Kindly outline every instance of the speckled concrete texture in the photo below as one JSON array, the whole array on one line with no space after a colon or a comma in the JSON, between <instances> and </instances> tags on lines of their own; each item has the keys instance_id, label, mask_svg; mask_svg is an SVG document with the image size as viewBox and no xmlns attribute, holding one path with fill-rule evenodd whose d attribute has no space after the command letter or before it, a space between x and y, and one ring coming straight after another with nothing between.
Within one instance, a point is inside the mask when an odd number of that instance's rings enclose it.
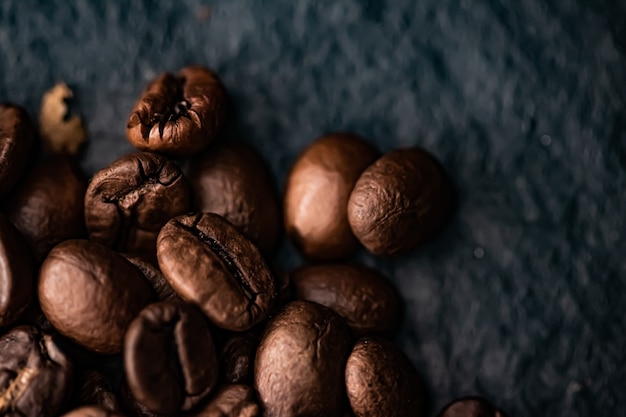
<instances>
[{"instance_id":1,"label":"speckled concrete texture","mask_svg":"<svg viewBox=\"0 0 626 417\"><path fill-rule=\"evenodd\" d=\"M458 187L460 204L455 218L440 238L404 259L380 261L361 252L359 258L388 272L406 298L406 318L398 341L421 372L432 394L431 416L455 396L471 394L485 395L514 416L626 416L626 4L617 1L549 0L245 1L127 2L3 0L0 4L0 99L21 103L35 114L42 93L60 79L72 85L78 98L75 106L85 117L92 140L82 166L91 173L132 149L123 137L127 115L144 84L158 73L192 63L204 64L219 72L237 105L236 133L252 142L267 158L280 188L292 159L315 137L332 130L349 128L370 138L384 151L399 146L421 144L440 158ZM280 257L289 268L302 262L292 247L285 245Z\"/></svg>"}]
</instances>

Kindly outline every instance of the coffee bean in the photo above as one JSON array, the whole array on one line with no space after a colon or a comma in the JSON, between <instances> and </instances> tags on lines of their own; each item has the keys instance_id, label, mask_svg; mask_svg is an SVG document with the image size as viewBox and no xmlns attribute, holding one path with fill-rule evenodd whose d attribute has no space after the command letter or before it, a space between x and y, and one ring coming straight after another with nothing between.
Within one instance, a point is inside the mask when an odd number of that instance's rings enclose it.
<instances>
[{"instance_id":1,"label":"coffee bean","mask_svg":"<svg viewBox=\"0 0 626 417\"><path fill-rule=\"evenodd\" d=\"M48 335L44 336L38 330L31 326L19 326L14 328L0 337L0 415L8 417L22 417L26 416L51 417L56 416L68 397L72 381L72 364L65 354L60 350L52 337Z\"/></svg>"},{"instance_id":2,"label":"coffee bean","mask_svg":"<svg viewBox=\"0 0 626 417\"><path fill-rule=\"evenodd\" d=\"M120 413L95 406L83 406L63 415L62 417L124 417L124 415Z\"/></svg>"},{"instance_id":3,"label":"coffee bean","mask_svg":"<svg viewBox=\"0 0 626 417\"><path fill-rule=\"evenodd\" d=\"M267 326L258 348L255 361L254 384L267 417L326 416L341 416L345 396L343 373L351 345L349 328L341 318L329 309L318 304L304 301L296 301L288 304Z\"/></svg>"},{"instance_id":4,"label":"coffee bean","mask_svg":"<svg viewBox=\"0 0 626 417\"><path fill-rule=\"evenodd\" d=\"M162 74L149 84L132 110L127 126L126 134L131 144L141 150L158 152L175 157L186 157L191 156L202 150L213 141L221 129L226 117L227 109L227 97L225 89L216 74L205 68L197 66L190 66L182 69L175 75L168 73Z\"/></svg>"},{"instance_id":5,"label":"coffee bean","mask_svg":"<svg viewBox=\"0 0 626 417\"><path fill-rule=\"evenodd\" d=\"M121 405L108 378L100 372L95 370L88 370L83 375L82 385L80 389L79 400L81 405L93 405L112 412L116 412L121 410Z\"/></svg>"},{"instance_id":6,"label":"coffee bean","mask_svg":"<svg viewBox=\"0 0 626 417\"><path fill-rule=\"evenodd\" d=\"M163 414L158 414L151 411L142 404L137 401L137 400L133 395L126 381L124 381L120 390L120 396L125 408L126 413L131 417L170 417Z\"/></svg>"},{"instance_id":7,"label":"coffee bean","mask_svg":"<svg viewBox=\"0 0 626 417\"><path fill-rule=\"evenodd\" d=\"M160 232L157 242L157 255L160 268L170 284L182 298L199 306L204 313L216 326L233 331L245 331L266 318L273 307L276 299L276 284L258 248L244 236L229 222L216 214L202 213L190 215L180 216L169 221Z\"/></svg>"},{"instance_id":8,"label":"coffee bean","mask_svg":"<svg viewBox=\"0 0 626 417\"><path fill-rule=\"evenodd\" d=\"M191 414L189 417L257 417L262 415L259 407L255 400L254 391L251 387L244 385L237 384L233 385L225 385L219 388L208 404L199 411Z\"/></svg>"},{"instance_id":9,"label":"coffee bean","mask_svg":"<svg viewBox=\"0 0 626 417\"><path fill-rule=\"evenodd\" d=\"M27 164L33 147L34 137L34 131L31 120L26 110L19 106L7 103L0 103L0 198L9 193L22 176Z\"/></svg>"},{"instance_id":10,"label":"coffee bean","mask_svg":"<svg viewBox=\"0 0 626 417\"><path fill-rule=\"evenodd\" d=\"M90 239L123 252L154 253L156 238L162 226L171 218L186 212L190 205L190 190L189 185L177 165L165 157L154 153L139 152L122 157L94 175L85 195L85 219Z\"/></svg>"},{"instance_id":11,"label":"coffee bean","mask_svg":"<svg viewBox=\"0 0 626 417\"><path fill-rule=\"evenodd\" d=\"M127 382L135 398L153 412L165 414L171 414L189 410L204 400L215 386L218 378L218 366L217 357L211 334L203 316L195 307L179 302L161 302L152 304L142 310L138 317L133 320L126 333L124 347L124 366Z\"/></svg>"},{"instance_id":12,"label":"coffee bean","mask_svg":"<svg viewBox=\"0 0 626 417\"><path fill-rule=\"evenodd\" d=\"M243 334L235 334L229 338L221 349L220 360L220 368L223 380L228 383L234 383L234 384L251 382L252 378L254 359L258 342L258 337L253 333L247 333Z\"/></svg>"},{"instance_id":13,"label":"coffee bean","mask_svg":"<svg viewBox=\"0 0 626 417\"><path fill-rule=\"evenodd\" d=\"M452 208L452 189L441 166L434 157L422 149L416 148L397 149L380 158L363 172L352 191L348 205L348 218L353 232L363 245L373 254L389 256L406 253L438 232L448 219Z\"/></svg>"},{"instance_id":14,"label":"coffee bean","mask_svg":"<svg viewBox=\"0 0 626 417\"><path fill-rule=\"evenodd\" d=\"M41 261L55 245L65 240L84 237L86 235L84 223L83 202L86 186L86 181L76 162L66 157L55 157L37 166L24 180L11 199L7 212L10 220L25 238L37 260Z\"/></svg>"},{"instance_id":15,"label":"coffee bean","mask_svg":"<svg viewBox=\"0 0 626 417\"><path fill-rule=\"evenodd\" d=\"M447 406L440 412L439 417L506 417L505 413L497 408L485 399L477 397L467 397L465 398L461 398L456 400Z\"/></svg>"},{"instance_id":16,"label":"coffee bean","mask_svg":"<svg viewBox=\"0 0 626 417\"><path fill-rule=\"evenodd\" d=\"M163 301L168 300L181 300L172 288L157 266L156 266L142 258L128 255L123 255L126 259L139 269L155 291L159 300Z\"/></svg>"},{"instance_id":17,"label":"coffee bean","mask_svg":"<svg viewBox=\"0 0 626 417\"><path fill-rule=\"evenodd\" d=\"M312 259L326 260L343 258L354 252L359 246L350 228L346 213L349 196L361 172L378 158L378 151L363 139L355 135L347 133L335 133L318 139L301 154L291 169L287 182L284 200L285 224L286 232L303 254Z\"/></svg>"},{"instance_id":18,"label":"coffee bean","mask_svg":"<svg viewBox=\"0 0 626 417\"><path fill-rule=\"evenodd\" d=\"M377 271L363 266L350 264L331 264L304 267L292 273L291 278L295 298L305 300L313 301L330 308L343 317L356 335L383 334L389 333L398 323L400 313L401 299L391 282Z\"/></svg>"},{"instance_id":19,"label":"coffee bean","mask_svg":"<svg viewBox=\"0 0 626 417\"><path fill-rule=\"evenodd\" d=\"M351 407L356 417L383 417L424 416L424 410L425 396L423 386L413 365L403 352L389 341L378 337L366 337L358 340L351 353L345 368L345 380L347 392Z\"/></svg>"},{"instance_id":20,"label":"coffee bean","mask_svg":"<svg viewBox=\"0 0 626 417\"><path fill-rule=\"evenodd\" d=\"M59 332L83 346L96 352L110 354L120 352L123 337L127 327L142 308L153 300L155 296L152 289L138 270L121 256L104 246L97 243L84 240L70 240L57 245L46 258L40 270L38 294L42 310L50 322Z\"/></svg>"},{"instance_id":21,"label":"coffee bean","mask_svg":"<svg viewBox=\"0 0 626 417\"><path fill-rule=\"evenodd\" d=\"M281 220L277 197L268 168L253 148L242 142L227 142L210 147L207 152L189 164L188 177L194 193L194 207L197 211L216 213L228 220L259 247L264 253L272 253L277 244L281 229Z\"/></svg>"},{"instance_id":22,"label":"coffee bean","mask_svg":"<svg viewBox=\"0 0 626 417\"><path fill-rule=\"evenodd\" d=\"M16 321L27 309L31 305L35 274L35 263L23 238L6 217L0 214L0 327L6 326Z\"/></svg>"}]
</instances>

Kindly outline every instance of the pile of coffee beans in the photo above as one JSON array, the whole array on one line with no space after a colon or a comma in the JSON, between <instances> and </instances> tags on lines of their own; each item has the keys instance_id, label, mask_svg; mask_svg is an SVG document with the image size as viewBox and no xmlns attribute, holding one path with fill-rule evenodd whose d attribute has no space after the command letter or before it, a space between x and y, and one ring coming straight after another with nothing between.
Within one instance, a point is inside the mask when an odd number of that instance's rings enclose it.
<instances>
[{"instance_id":1,"label":"pile of coffee beans","mask_svg":"<svg viewBox=\"0 0 626 417\"><path fill-rule=\"evenodd\" d=\"M361 247L378 256L404 255L437 234L448 221L454 205L454 191L440 163L422 148L396 149L382 156L372 144L355 134L338 131L315 140L296 160L287 178L282 209L267 164L251 146L229 138L224 128L230 109L228 94L217 75L202 67L185 67L175 74L164 73L149 84L132 110L127 125L127 139L139 150L114 161L87 181L74 154L42 155L37 131L25 109L9 103L0 106L0 415L25 417L176 416L214 417L363 416L428 416L425 385L409 358L390 341L402 317L402 297L389 279L375 269L345 261ZM442 410L440 417L501 417L505 415L483 398L462 398ZM287 274L274 263L273 257L284 233L311 263Z\"/></svg>"}]
</instances>

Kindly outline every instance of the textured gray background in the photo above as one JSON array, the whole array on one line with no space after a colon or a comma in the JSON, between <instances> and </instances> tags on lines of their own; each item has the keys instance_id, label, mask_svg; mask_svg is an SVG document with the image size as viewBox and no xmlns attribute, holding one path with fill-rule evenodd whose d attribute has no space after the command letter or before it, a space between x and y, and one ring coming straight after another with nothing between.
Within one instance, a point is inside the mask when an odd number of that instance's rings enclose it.
<instances>
[{"instance_id":1,"label":"textured gray background","mask_svg":"<svg viewBox=\"0 0 626 417\"><path fill-rule=\"evenodd\" d=\"M398 341L416 364L433 394L432 414L451 398L466 394L484 394L515 416L626 416L626 264L625 255L626 125L626 3L606 1L526 0L270 1L152 2L112 3L5 0L0 3L0 99L22 103L35 113L42 93L60 79L72 84L78 97L76 106L86 119L92 140L84 161L85 170L92 173L131 149L122 135L129 110L144 84L158 73L192 63L206 64L218 71L236 101L240 133L256 145L268 159L281 188L290 162L308 142L325 131L349 128L373 139L384 151L400 145L421 144L440 157L459 187L460 205L456 218L440 239L399 262L377 261L361 253L366 263L375 263L395 280L407 300L406 321ZM280 255L289 267L301 261L288 245Z\"/></svg>"}]
</instances>

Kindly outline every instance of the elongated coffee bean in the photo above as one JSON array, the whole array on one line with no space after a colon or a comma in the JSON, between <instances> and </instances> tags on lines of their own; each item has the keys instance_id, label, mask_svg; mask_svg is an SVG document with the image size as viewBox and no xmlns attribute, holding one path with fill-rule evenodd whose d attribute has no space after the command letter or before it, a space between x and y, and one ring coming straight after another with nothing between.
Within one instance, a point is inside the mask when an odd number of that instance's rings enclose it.
<instances>
[{"instance_id":1,"label":"elongated coffee bean","mask_svg":"<svg viewBox=\"0 0 626 417\"><path fill-rule=\"evenodd\" d=\"M497 408L484 398L476 397L464 397L456 400L444 408L437 417L506 417L505 413Z\"/></svg>"},{"instance_id":2,"label":"elongated coffee bean","mask_svg":"<svg viewBox=\"0 0 626 417\"><path fill-rule=\"evenodd\" d=\"M0 103L0 197L6 195L15 185L22 176L28 161L33 146L34 130L29 116L25 109L19 106L7 103Z\"/></svg>"}]
</instances>

